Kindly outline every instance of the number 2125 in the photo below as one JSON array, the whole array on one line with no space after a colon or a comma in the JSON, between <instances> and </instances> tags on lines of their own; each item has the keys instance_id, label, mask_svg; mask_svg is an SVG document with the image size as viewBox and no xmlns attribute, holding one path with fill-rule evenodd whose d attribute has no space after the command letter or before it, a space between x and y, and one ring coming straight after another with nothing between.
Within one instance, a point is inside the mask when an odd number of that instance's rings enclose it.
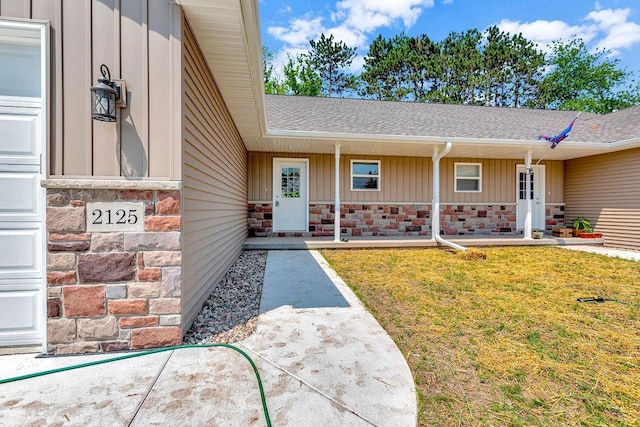
<instances>
[{"instance_id":1,"label":"number 2125","mask_svg":"<svg viewBox=\"0 0 640 427\"><path fill-rule=\"evenodd\" d=\"M124 209L118 209L114 212L110 209L103 210L99 209L95 209L91 212L94 219L92 223L97 225L128 224L137 224L138 220L138 216L135 209L129 209L128 211Z\"/></svg>"}]
</instances>

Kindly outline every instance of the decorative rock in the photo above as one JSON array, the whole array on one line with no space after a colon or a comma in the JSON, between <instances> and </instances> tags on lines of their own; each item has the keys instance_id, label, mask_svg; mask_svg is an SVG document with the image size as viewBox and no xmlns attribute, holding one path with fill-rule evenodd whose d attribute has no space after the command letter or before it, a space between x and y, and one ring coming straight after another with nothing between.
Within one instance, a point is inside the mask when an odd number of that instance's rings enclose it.
<instances>
[{"instance_id":1,"label":"decorative rock","mask_svg":"<svg viewBox=\"0 0 640 427\"><path fill-rule=\"evenodd\" d=\"M54 243L48 243L48 252L81 252L89 250L90 246L90 242L58 242Z\"/></svg>"},{"instance_id":2,"label":"decorative rock","mask_svg":"<svg viewBox=\"0 0 640 427\"><path fill-rule=\"evenodd\" d=\"M50 285L67 285L76 283L76 274L75 270L73 271L60 272L54 271L47 273L47 283Z\"/></svg>"},{"instance_id":3,"label":"decorative rock","mask_svg":"<svg viewBox=\"0 0 640 427\"><path fill-rule=\"evenodd\" d=\"M94 319L77 319L77 330L78 338L81 339L98 340L108 338L113 338L117 337L118 330L115 317L109 316L104 318Z\"/></svg>"},{"instance_id":4,"label":"decorative rock","mask_svg":"<svg viewBox=\"0 0 640 427\"><path fill-rule=\"evenodd\" d=\"M123 251L124 246L124 242L123 233L94 233L91 238L91 250L94 252L119 252Z\"/></svg>"},{"instance_id":5,"label":"decorative rock","mask_svg":"<svg viewBox=\"0 0 640 427\"><path fill-rule=\"evenodd\" d=\"M109 313L113 315L142 315L147 314L147 299L128 299L126 300L109 300Z\"/></svg>"},{"instance_id":6,"label":"decorative rock","mask_svg":"<svg viewBox=\"0 0 640 427\"><path fill-rule=\"evenodd\" d=\"M90 254L78 256L78 274L81 283L90 283L121 282L133 280L135 277L135 254L131 253L108 253L104 254Z\"/></svg>"},{"instance_id":7,"label":"decorative rock","mask_svg":"<svg viewBox=\"0 0 640 427\"><path fill-rule=\"evenodd\" d=\"M181 226L181 216L147 216L145 219L145 231L167 231L180 230Z\"/></svg>"},{"instance_id":8,"label":"decorative rock","mask_svg":"<svg viewBox=\"0 0 640 427\"><path fill-rule=\"evenodd\" d=\"M102 342L100 343L100 347L103 352L120 351L130 350L129 342L127 341L109 341L107 342Z\"/></svg>"},{"instance_id":9,"label":"decorative rock","mask_svg":"<svg viewBox=\"0 0 640 427\"><path fill-rule=\"evenodd\" d=\"M159 268L145 268L141 269L138 269L138 281L157 281L161 280L162 274L161 276L162 270Z\"/></svg>"},{"instance_id":10,"label":"decorative rock","mask_svg":"<svg viewBox=\"0 0 640 427\"><path fill-rule=\"evenodd\" d=\"M133 329L131 335L131 349L151 348L169 346L181 344L182 339L182 332L180 327L151 327L147 328Z\"/></svg>"},{"instance_id":11,"label":"decorative rock","mask_svg":"<svg viewBox=\"0 0 640 427\"><path fill-rule=\"evenodd\" d=\"M181 300L178 298L160 298L149 300L149 314L181 314Z\"/></svg>"},{"instance_id":12,"label":"decorative rock","mask_svg":"<svg viewBox=\"0 0 640 427\"><path fill-rule=\"evenodd\" d=\"M106 314L105 301L105 286L68 286L63 288L63 299L64 313L66 317L89 317L102 316Z\"/></svg>"},{"instance_id":13,"label":"decorative rock","mask_svg":"<svg viewBox=\"0 0 640 427\"><path fill-rule=\"evenodd\" d=\"M148 232L146 233L129 233L125 234L125 250L129 251L160 250L180 250L180 232Z\"/></svg>"},{"instance_id":14,"label":"decorative rock","mask_svg":"<svg viewBox=\"0 0 640 427\"><path fill-rule=\"evenodd\" d=\"M127 285L123 284L119 284L115 285L106 285L106 295L107 299L111 300L116 299L125 299L127 296Z\"/></svg>"},{"instance_id":15,"label":"decorative rock","mask_svg":"<svg viewBox=\"0 0 640 427\"><path fill-rule=\"evenodd\" d=\"M61 344L56 346L55 354L69 354L88 353L92 353L97 351L99 347L97 342L78 342L70 344Z\"/></svg>"},{"instance_id":16,"label":"decorative rock","mask_svg":"<svg viewBox=\"0 0 640 427\"><path fill-rule=\"evenodd\" d=\"M176 297L181 295L181 267L164 267L162 270L162 295L165 297Z\"/></svg>"},{"instance_id":17,"label":"decorative rock","mask_svg":"<svg viewBox=\"0 0 640 427\"><path fill-rule=\"evenodd\" d=\"M100 349L103 351L120 351L129 350L129 341L109 341L105 342L101 342L100 345Z\"/></svg>"},{"instance_id":18,"label":"decorative rock","mask_svg":"<svg viewBox=\"0 0 640 427\"><path fill-rule=\"evenodd\" d=\"M62 207L58 208L47 208L47 230L59 232L85 232L85 208Z\"/></svg>"},{"instance_id":19,"label":"decorative rock","mask_svg":"<svg viewBox=\"0 0 640 427\"><path fill-rule=\"evenodd\" d=\"M47 322L47 329L48 343L52 344L63 343L69 343L74 341L76 337L76 321L73 319L62 318L58 319L49 319Z\"/></svg>"},{"instance_id":20,"label":"decorative rock","mask_svg":"<svg viewBox=\"0 0 640 427\"><path fill-rule=\"evenodd\" d=\"M181 265L182 261L182 256L181 252L177 251L156 251L144 253L144 263L146 267L153 266L159 267L164 266L177 266Z\"/></svg>"},{"instance_id":21,"label":"decorative rock","mask_svg":"<svg viewBox=\"0 0 640 427\"><path fill-rule=\"evenodd\" d=\"M121 190L120 193L120 200L151 200L152 196L152 190Z\"/></svg>"},{"instance_id":22,"label":"decorative rock","mask_svg":"<svg viewBox=\"0 0 640 427\"><path fill-rule=\"evenodd\" d=\"M66 190L47 190L47 206L66 206L69 202L69 198L68 194Z\"/></svg>"},{"instance_id":23,"label":"decorative rock","mask_svg":"<svg viewBox=\"0 0 640 427\"><path fill-rule=\"evenodd\" d=\"M158 215L172 215L179 214L181 210L180 198L179 193L166 193L158 192L158 200L159 200L156 204L156 210Z\"/></svg>"},{"instance_id":24,"label":"decorative rock","mask_svg":"<svg viewBox=\"0 0 640 427\"><path fill-rule=\"evenodd\" d=\"M58 254L48 254L47 259L47 271L67 271L75 269L75 262L76 258L75 254L71 253L62 253Z\"/></svg>"},{"instance_id":25,"label":"decorative rock","mask_svg":"<svg viewBox=\"0 0 640 427\"><path fill-rule=\"evenodd\" d=\"M257 325L265 266L268 253L251 251L242 253L226 274L206 301L184 338L184 342L190 344L198 344L210 342L234 342L247 337L255 331ZM160 316L161 325L164 316Z\"/></svg>"},{"instance_id":26,"label":"decorative rock","mask_svg":"<svg viewBox=\"0 0 640 427\"><path fill-rule=\"evenodd\" d=\"M160 282L145 282L141 283L133 283L127 284L129 298L156 298L160 296L161 290L161 286Z\"/></svg>"},{"instance_id":27,"label":"decorative rock","mask_svg":"<svg viewBox=\"0 0 640 427\"><path fill-rule=\"evenodd\" d=\"M160 316L159 317L159 324L162 326L180 326L181 322L181 315L162 315Z\"/></svg>"},{"instance_id":28,"label":"decorative rock","mask_svg":"<svg viewBox=\"0 0 640 427\"><path fill-rule=\"evenodd\" d=\"M60 298L51 298L47 299L47 315L48 319L59 318L61 315L61 302Z\"/></svg>"},{"instance_id":29,"label":"decorative rock","mask_svg":"<svg viewBox=\"0 0 640 427\"><path fill-rule=\"evenodd\" d=\"M120 328L132 328L141 327L158 326L159 320L157 316L148 316L144 317L123 317L119 319L119 324Z\"/></svg>"}]
</instances>

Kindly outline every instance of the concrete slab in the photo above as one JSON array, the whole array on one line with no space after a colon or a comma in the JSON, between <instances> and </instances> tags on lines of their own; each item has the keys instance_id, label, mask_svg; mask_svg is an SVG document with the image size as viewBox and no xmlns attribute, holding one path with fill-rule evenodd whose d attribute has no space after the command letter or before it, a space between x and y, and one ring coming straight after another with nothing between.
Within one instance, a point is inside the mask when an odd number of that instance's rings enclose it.
<instances>
[{"instance_id":1,"label":"concrete slab","mask_svg":"<svg viewBox=\"0 0 640 427\"><path fill-rule=\"evenodd\" d=\"M296 308L293 304L281 305L277 308L263 311L255 334L242 342L242 346L279 369L283 373L311 388L347 413L351 413L367 424L376 425L411 426L416 424L416 398L412 375L404 358L393 341L316 250L309 252L310 257L296 255L297 251L269 252L264 284L267 294L274 280L286 280L288 289L287 294L304 295L309 303L303 308ZM335 424L333 418L325 418L324 414L318 414L318 418L308 419L309 409L305 402L296 399L296 390L286 389L284 401L297 401L296 406L282 414L281 421L286 425L347 425L342 422ZM321 294L332 286L349 305L335 308L324 308L325 300ZM287 259L296 261L289 266L298 266L298 275L293 270L286 278L274 274ZM322 274L317 274L315 265L322 269ZM283 288L283 283L277 282L276 287Z\"/></svg>"},{"instance_id":2,"label":"concrete slab","mask_svg":"<svg viewBox=\"0 0 640 427\"><path fill-rule=\"evenodd\" d=\"M138 406L146 394L147 389L160 372L170 353L145 356L144 361L135 359L94 366L0 385L0 426L88 426L125 426L133 416ZM0 378L5 378L98 360L112 358L113 354L104 355L46 358L36 358L32 355L22 355L0 356Z\"/></svg>"},{"instance_id":3,"label":"concrete slab","mask_svg":"<svg viewBox=\"0 0 640 427\"><path fill-rule=\"evenodd\" d=\"M572 246L563 247L566 249L585 252L593 253L607 256L635 261L640 261L640 252L622 249L584 245L576 245Z\"/></svg>"},{"instance_id":4,"label":"concrete slab","mask_svg":"<svg viewBox=\"0 0 640 427\"><path fill-rule=\"evenodd\" d=\"M391 339L343 282L318 252L269 252L265 278L263 303L256 334L235 345L247 352L255 362L262 378L271 419L276 426L362 426L371 425L415 426L417 412L415 390L411 373L403 357ZM257 383L250 363L233 350L222 348L191 348L171 351L0 385L0 425L103 426L196 425L266 425ZM71 365L120 356L116 354L46 358L37 358L32 354L0 356L0 379Z\"/></svg>"}]
</instances>

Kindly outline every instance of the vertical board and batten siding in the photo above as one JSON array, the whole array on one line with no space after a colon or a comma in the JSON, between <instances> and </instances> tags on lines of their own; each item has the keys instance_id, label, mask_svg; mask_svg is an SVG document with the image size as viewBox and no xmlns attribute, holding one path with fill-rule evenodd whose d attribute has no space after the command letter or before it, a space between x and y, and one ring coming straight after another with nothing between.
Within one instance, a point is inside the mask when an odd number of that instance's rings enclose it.
<instances>
[{"instance_id":1,"label":"vertical board and batten siding","mask_svg":"<svg viewBox=\"0 0 640 427\"><path fill-rule=\"evenodd\" d=\"M565 183L566 217L569 222L579 216L587 217L597 232L603 233L606 245L640 250L640 186L640 148L601 155L569 160L565 163Z\"/></svg>"},{"instance_id":2,"label":"vertical board and batten siding","mask_svg":"<svg viewBox=\"0 0 640 427\"><path fill-rule=\"evenodd\" d=\"M208 296L242 251L242 245L247 235L247 152L191 31L185 20L184 27L184 118L183 175L183 282L182 288L183 330L186 330Z\"/></svg>"},{"instance_id":3,"label":"vertical board and batten siding","mask_svg":"<svg viewBox=\"0 0 640 427\"><path fill-rule=\"evenodd\" d=\"M433 166L431 157L380 156L341 154L340 165L341 201L345 203L357 202L374 203L378 202L417 203L430 203L432 199L432 174ZM446 158L441 160L441 202L472 204L491 203L516 203L516 165L523 162L516 160L484 159L462 159ZM272 200L272 170L274 157L291 158L309 158L309 201L314 202L332 202L334 198L335 163L334 156L329 154L273 153L267 152L249 152L249 201L268 202ZM352 160L380 160L381 184L381 191L350 191L350 164ZM454 193L454 164L457 162L482 163L482 193ZM563 203L563 179L564 169L562 161L548 161L540 163L546 165L546 203Z\"/></svg>"},{"instance_id":4,"label":"vertical board and batten siding","mask_svg":"<svg viewBox=\"0 0 640 427\"><path fill-rule=\"evenodd\" d=\"M51 20L51 37L50 120L51 124L49 173L53 176L150 178L180 180L180 111L171 106L180 102L181 9L169 0L90 0L74 1L52 0L0 0L0 17L9 18ZM120 116L116 123L105 123L91 120L91 106L90 87L98 81L101 64L108 65L112 79L125 79L127 86L127 109L117 109Z\"/></svg>"}]
</instances>

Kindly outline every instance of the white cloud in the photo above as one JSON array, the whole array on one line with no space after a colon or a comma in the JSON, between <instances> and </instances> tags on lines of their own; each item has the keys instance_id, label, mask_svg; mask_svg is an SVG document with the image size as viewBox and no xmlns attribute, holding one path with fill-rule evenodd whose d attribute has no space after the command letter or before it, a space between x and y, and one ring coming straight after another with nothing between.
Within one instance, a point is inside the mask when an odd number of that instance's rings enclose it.
<instances>
[{"instance_id":1,"label":"white cloud","mask_svg":"<svg viewBox=\"0 0 640 427\"><path fill-rule=\"evenodd\" d=\"M452 4L454 0L444 0L441 2L445 5L447 5Z\"/></svg>"},{"instance_id":2,"label":"white cloud","mask_svg":"<svg viewBox=\"0 0 640 427\"><path fill-rule=\"evenodd\" d=\"M596 43L596 48L609 50L614 54L619 53L619 48L628 48L640 42L640 25L634 22L629 22L628 20L631 10L629 9L606 9L590 12L587 16L587 20L593 21L596 27L606 35Z\"/></svg>"},{"instance_id":3,"label":"white cloud","mask_svg":"<svg viewBox=\"0 0 640 427\"><path fill-rule=\"evenodd\" d=\"M269 34L291 46L298 46L307 45L309 40L317 38L324 30L322 23L323 18L321 17L310 19L295 19L291 21L289 27L269 27L267 31Z\"/></svg>"},{"instance_id":4,"label":"white cloud","mask_svg":"<svg viewBox=\"0 0 640 427\"><path fill-rule=\"evenodd\" d=\"M281 5L277 12L280 14L287 14L292 12L292 10L291 6L287 4L281 3Z\"/></svg>"},{"instance_id":5,"label":"white cloud","mask_svg":"<svg viewBox=\"0 0 640 427\"><path fill-rule=\"evenodd\" d=\"M401 20L406 28L411 27L415 23L422 12L425 8L433 7L435 1L431 0L342 0L335 4L338 10L337 16L345 16L344 24L348 26L366 33L371 32L380 27L387 26L391 26L396 20Z\"/></svg>"},{"instance_id":6,"label":"white cloud","mask_svg":"<svg viewBox=\"0 0 640 427\"><path fill-rule=\"evenodd\" d=\"M640 42L640 24L629 21L631 9L602 9L600 3L596 1L593 11L586 16L584 25L576 25L572 26L562 21L546 21L542 20L522 23L518 21L503 20L497 25L501 30L514 34L521 33L528 39L537 44L539 48L546 52L550 50L551 42L558 40L565 42L579 37L587 44L596 49L607 49L614 55L620 54L620 49L629 48Z\"/></svg>"},{"instance_id":7,"label":"white cloud","mask_svg":"<svg viewBox=\"0 0 640 427\"><path fill-rule=\"evenodd\" d=\"M327 37L333 34L335 41L341 41L350 47L362 48L366 46L368 39L366 35L362 32L357 29L354 29L343 24L337 27L326 29L325 34Z\"/></svg>"},{"instance_id":8,"label":"white cloud","mask_svg":"<svg viewBox=\"0 0 640 427\"><path fill-rule=\"evenodd\" d=\"M566 41L577 38L582 38L587 43L594 38L596 34L595 29L588 25L580 26L572 26L562 21L556 20L553 21L539 20L527 23L522 23L518 21L503 20L496 25L503 31L513 34L521 33L527 39L535 43L541 49L546 52L550 50L551 45L553 41Z\"/></svg>"}]
</instances>

